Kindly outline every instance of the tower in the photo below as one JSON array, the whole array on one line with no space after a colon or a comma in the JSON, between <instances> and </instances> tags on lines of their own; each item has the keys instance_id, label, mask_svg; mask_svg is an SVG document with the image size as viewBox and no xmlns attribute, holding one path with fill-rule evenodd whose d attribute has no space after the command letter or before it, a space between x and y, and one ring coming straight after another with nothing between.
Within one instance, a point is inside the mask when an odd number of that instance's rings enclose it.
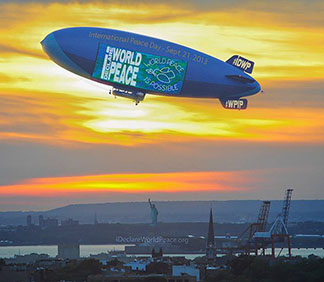
<instances>
[{"instance_id":1,"label":"tower","mask_svg":"<svg viewBox=\"0 0 324 282\"><path fill-rule=\"evenodd\" d=\"M43 215L39 215L39 225L41 228L44 227L44 219Z\"/></svg>"},{"instance_id":2,"label":"tower","mask_svg":"<svg viewBox=\"0 0 324 282\"><path fill-rule=\"evenodd\" d=\"M210 210L210 214L208 232L206 244L206 256L208 260L213 260L216 256L216 252L214 234L214 225L213 220L212 207Z\"/></svg>"},{"instance_id":3,"label":"tower","mask_svg":"<svg viewBox=\"0 0 324 282\"><path fill-rule=\"evenodd\" d=\"M27 227L31 227L32 225L32 219L31 215L28 215L27 218Z\"/></svg>"}]
</instances>

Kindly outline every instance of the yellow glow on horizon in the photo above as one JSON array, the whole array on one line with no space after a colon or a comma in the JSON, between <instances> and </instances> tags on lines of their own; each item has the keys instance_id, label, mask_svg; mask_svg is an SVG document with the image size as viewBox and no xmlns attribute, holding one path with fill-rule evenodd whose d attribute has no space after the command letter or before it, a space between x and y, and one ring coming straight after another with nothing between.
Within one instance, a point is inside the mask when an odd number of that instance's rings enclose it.
<instances>
[{"instance_id":1,"label":"yellow glow on horizon","mask_svg":"<svg viewBox=\"0 0 324 282\"><path fill-rule=\"evenodd\" d=\"M248 172L239 172L194 172L188 173L184 172L166 173L150 173L93 175L62 177L55 177L31 179L13 185L0 186L0 196L18 195L46 197L72 194L93 193L91 194L102 193L145 193L149 192L154 193L169 193L190 192L197 191L198 186L200 192L230 192L247 190L248 183L254 180Z\"/></svg>"}]
</instances>

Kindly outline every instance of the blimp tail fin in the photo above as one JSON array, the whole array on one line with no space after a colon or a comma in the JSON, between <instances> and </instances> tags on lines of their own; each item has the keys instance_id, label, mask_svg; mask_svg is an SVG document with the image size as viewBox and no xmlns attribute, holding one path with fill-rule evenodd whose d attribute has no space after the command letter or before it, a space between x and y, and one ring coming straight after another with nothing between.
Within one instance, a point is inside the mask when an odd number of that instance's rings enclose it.
<instances>
[{"instance_id":1,"label":"blimp tail fin","mask_svg":"<svg viewBox=\"0 0 324 282\"><path fill-rule=\"evenodd\" d=\"M251 74L253 70L254 64L254 62L242 57L238 55L234 55L225 62L229 64L230 64L246 72Z\"/></svg>"}]
</instances>

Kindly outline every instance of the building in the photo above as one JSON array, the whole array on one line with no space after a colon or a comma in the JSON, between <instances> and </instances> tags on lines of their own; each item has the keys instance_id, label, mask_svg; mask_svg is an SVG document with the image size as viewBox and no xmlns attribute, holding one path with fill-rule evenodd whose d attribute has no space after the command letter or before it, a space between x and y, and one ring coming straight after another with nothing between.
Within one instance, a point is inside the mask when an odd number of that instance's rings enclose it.
<instances>
[{"instance_id":1,"label":"building","mask_svg":"<svg viewBox=\"0 0 324 282\"><path fill-rule=\"evenodd\" d=\"M181 276L185 275L192 276L196 277L196 281L200 281L200 271L199 269L192 266L184 265L173 265L172 268L172 276Z\"/></svg>"},{"instance_id":2,"label":"building","mask_svg":"<svg viewBox=\"0 0 324 282\"><path fill-rule=\"evenodd\" d=\"M214 227L213 218L212 209L211 207L210 212L209 225L207 238L206 245L206 255L207 259L212 261L213 260L216 258L216 251L214 233Z\"/></svg>"},{"instance_id":3,"label":"building","mask_svg":"<svg viewBox=\"0 0 324 282\"><path fill-rule=\"evenodd\" d=\"M79 225L79 221L78 220L74 220L70 218L66 220L62 220L61 222L61 226L74 226Z\"/></svg>"},{"instance_id":4,"label":"building","mask_svg":"<svg viewBox=\"0 0 324 282\"><path fill-rule=\"evenodd\" d=\"M42 227L43 227L44 223L44 217L41 215L39 215L39 226Z\"/></svg>"},{"instance_id":5,"label":"building","mask_svg":"<svg viewBox=\"0 0 324 282\"><path fill-rule=\"evenodd\" d=\"M136 261L130 262L126 264L123 265L126 267L130 267L132 271L146 271L146 267L149 263L150 265L150 261L146 260L138 260L140 261Z\"/></svg>"},{"instance_id":6,"label":"building","mask_svg":"<svg viewBox=\"0 0 324 282\"><path fill-rule=\"evenodd\" d=\"M30 264L34 263L39 260L49 259L50 258L48 254L42 254L30 253L32 254L20 255L16 255L13 257L4 259L7 265L8 264Z\"/></svg>"},{"instance_id":7,"label":"building","mask_svg":"<svg viewBox=\"0 0 324 282\"><path fill-rule=\"evenodd\" d=\"M113 260L117 260L123 263L128 263L134 261L134 257L130 256L127 256L125 252L123 251L109 251L108 253L92 254L90 254L90 258L96 259L100 261L101 263L105 265L109 262Z\"/></svg>"},{"instance_id":8,"label":"building","mask_svg":"<svg viewBox=\"0 0 324 282\"><path fill-rule=\"evenodd\" d=\"M175 276L159 274L143 275L131 275L123 276L125 275L119 276L121 275L111 276L107 276L100 274L98 275L92 275L88 276L88 280L86 281L93 282L99 281L112 282L122 282L131 281L136 282L140 280L138 279L145 279L145 281L150 281L151 278L153 281L157 281L158 277L163 279L167 282L195 282L197 281L195 277L193 276L184 275L180 276Z\"/></svg>"},{"instance_id":9,"label":"building","mask_svg":"<svg viewBox=\"0 0 324 282\"><path fill-rule=\"evenodd\" d=\"M22 265L1 265L0 270L0 282L17 281L25 282L32 281L32 269L31 267L24 264L20 264Z\"/></svg>"},{"instance_id":10,"label":"building","mask_svg":"<svg viewBox=\"0 0 324 282\"><path fill-rule=\"evenodd\" d=\"M58 245L58 256L56 257L63 259L79 259L80 257L80 245L77 243L73 244L69 243L62 243Z\"/></svg>"},{"instance_id":11,"label":"building","mask_svg":"<svg viewBox=\"0 0 324 282\"><path fill-rule=\"evenodd\" d=\"M44 218L41 214L39 217L39 226L42 228L57 227L58 225L58 220L54 218L50 218L44 219Z\"/></svg>"},{"instance_id":12,"label":"building","mask_svg":"<svg viewBox=\"0 0 324 282\"><path fill-rule=\"evenodd\" d=\"M163 251L161 247L158 251L157 250L156 252L155 247L153 247L152 250L152 258L155 259L161 259L163 256Z\"/></svg>"}]
</instances>

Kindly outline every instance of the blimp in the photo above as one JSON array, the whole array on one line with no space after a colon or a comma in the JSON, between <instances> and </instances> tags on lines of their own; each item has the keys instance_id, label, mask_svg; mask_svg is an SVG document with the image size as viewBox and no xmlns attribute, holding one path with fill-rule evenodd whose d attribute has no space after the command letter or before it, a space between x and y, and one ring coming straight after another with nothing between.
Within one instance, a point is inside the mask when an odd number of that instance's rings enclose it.
<instances>
[{"instance_id":1,"label":"blimp","mask_svg":"<svg viewBox=\"0 0 324 282\"><path fill-rule=\"evenodd\" d=\"M143 100L147 94L175 97L203 98L218 99L225 109L243 110L247 108L248 101L246 97L256 94L261 90L260 84L251 76L255 63L239 55L233 55L225 62L202 52L168 41L139 34L112 29L89 27L74 27L57 30L47 35L41 42L42 47L45 52L55 63L69 71L90 80L110 86L108 92L115 96L128 98L134 101L136 105Z\"/></svg>"}]
</instances>

